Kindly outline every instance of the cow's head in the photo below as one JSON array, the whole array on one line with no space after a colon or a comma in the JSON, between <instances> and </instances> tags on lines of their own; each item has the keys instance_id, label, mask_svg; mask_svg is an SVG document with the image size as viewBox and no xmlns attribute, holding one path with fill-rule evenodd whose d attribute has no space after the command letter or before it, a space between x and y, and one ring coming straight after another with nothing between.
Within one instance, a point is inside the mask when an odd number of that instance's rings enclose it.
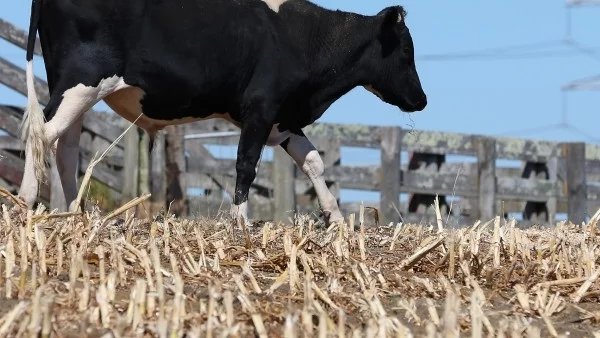
<instances>
[{"instance_id":1,"label":"cow's head","mask_svg":"<svg viewBox=\"0 0 600 338\"><path fill-rule=\"evenodd\" d=\"M376 36L372 53L370 53L369 61L371 73L367 75L369 80L365 88L375 94L383 101L396 106L405 112L423 111L427 104L427 98L421 85L415 64L413 43L411 35L404 19L406 14L402 6L394 6L383 9L377 16Z\"/></svg>"}]
</instances>

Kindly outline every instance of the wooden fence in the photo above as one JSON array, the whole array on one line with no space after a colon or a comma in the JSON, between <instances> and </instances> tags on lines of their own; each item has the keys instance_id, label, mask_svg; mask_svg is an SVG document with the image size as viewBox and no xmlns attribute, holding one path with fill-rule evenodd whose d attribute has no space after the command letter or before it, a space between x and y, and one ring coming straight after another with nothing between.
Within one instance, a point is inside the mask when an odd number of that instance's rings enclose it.
<instances>
[{"instance_id":1,"label":"wooden fence","mask_svg":"<svg viewBox=\"0 0 600 338\"><path fill-rule=\"evenodd\" d=\"M432 210L423 210L439 195L440 203L448 209L451 203L445 200L453 195L461 200L453 203L454 215L463 217L464 223L477 219L490 219L496 215L518 213L526 220L544 223L555 221L557 213L566 213L572 221L579 223L600 207L598 182L600 178L600 146L581 143L565 143L509 138L492 138L480 135L422 131L407 131L397 127L386 127L355 125L315 124L303 130L322 153L326 165L325 176L328 183L337 193L341 188L380 192L380 201L366 201L364 205L379 208L384 222L400 220L399 211L404 219L419 220L426 213L432 214ZM260 166L256 186L265 193L267 206L260 206L256 213L263 215L275 215L274 205L279 204L290 210L312 210L316 206L315 195L308 180L283 152L276 152L272 161L263 161ZM204 157L189 157L187 169L186 187L205 187L206 183L197 173L228 176L232 185L235 171L235 160L211 158L208 162ZM364 166L344 166L340 147L377 148L380 152L380 164ZM226 122L214 121L209 123L185 125L185 134L237 131ZM185 140L187 150L210 145L237 145L238 135ZM446 163L445 155L459 155L471 157L472 163ZM520 168L499 166L500 160L516 160L522 163ZM358 212L358 204L341 202L342 208L347 212ZM295 181L290 190L284 179L277 181L275 177L292 177ZM409 162L404 164L400 161L402 151L411 154ZM411 195L407 203L400 203L401 193ZM207 204L197 201L193 210L207 208Z\"/></svg>"},{"instance_id":2,"label":"wooden fence","mask_svg":"<svg viewBox=\"0 0 600 338\"><path fill-rule=\"evenodd\" d=\"M339 199L341 188L380 192L379 201L365 201L365 206L379 209L380 222L432 220L430 206L437 194L445 214L452 207L452 222L471 222L475 219L489 219L499 214L522 213L525 220L553 223L558 213L567 213L570 220L579 223L599 208L600 146L580 143L564 143L439 132L407 131L397 127L353 125L317 124L305 128L305 132L321 153L326 166L325 175L328 186ZM124 203L134 197L148 192L152 193L150 212L154 213L167 208L181 216L215 215L219 210L227 212L229 208L229 197L235 182L235 160L214 157L208 149L209 145L238 145L237 128L222 120L210 120L166 129L156 138L153 153L148 153L148 136L133 128L110 155L93 171L97 190L113 202L103 204L107 208ZM264 220L293 218L293 211L312 212L319 209L315 193L310 182L281 149L276 146L272 160L263 160L251 189L251 217ZM0 183L15 192L21 181L23 168L22 146L16 134L22 113L21 107L0 106L0 128L8 134L0 138ZM82 175L94 153L102 151L122 133L128 123L113 114L91 111L85 116L79 165ZM380 150L380 163L366 166L345 166L341 147L356 147ZM25 70L0 57L0 83L26 95ZM64 203L56 169L52 167L51 185L42 187L40 200L56 208ZM0 18L0 37L22 48L26 46L26 33ZM42 104L48 102L48 90L45 81L36 78L36 89ZM446 163L446 155L465 155L474 159L469 163ZM358 212L359 204L340 200L343 213ZM503 159L522 161L521 168L503 167L497 164ZM411 155L408 163L400 163L403 152ZM203 196L188 194L190 190L203 191ZM410 194L408 202L401 202L401 194ZM450 202L450 196L458 197L458 201ZM38 44L35 51L38 55L42 52Z\"/></svg>"}]
</instances>

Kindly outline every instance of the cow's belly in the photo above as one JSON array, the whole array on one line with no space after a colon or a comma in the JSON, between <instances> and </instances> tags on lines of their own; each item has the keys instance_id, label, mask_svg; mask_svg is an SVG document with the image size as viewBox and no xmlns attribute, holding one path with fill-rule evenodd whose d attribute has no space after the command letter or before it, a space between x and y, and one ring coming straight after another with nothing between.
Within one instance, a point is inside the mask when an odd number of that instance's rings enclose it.
<instances>
[{"instance_id":1,"label":"cow's belly","mask_svg":"<svg viewBox=\"0 0 600 338\"><path fill-rule=\"evenodd\" d=\"M141 101L145 94L141 88L125 84L121 78L118 86L118 90L106 96L104 100L109 107L122 117L146 131L152 138L159 131L170 125L178 125L216 118L220 118L228 121L239 128L241 128L241 123L233 119L228 112L203 114L196 116L192 115L185 117L169 119L165 116L165 119L160 119L148 117L145 113ZM267 141L267 145L272 146L277 146L291 136L289 130L280 131L277 124L272 127Z\"/></svg>"},{"instance_id":2,"label":"cow's belly","mask_svg":"<svg viewBox=\"0 0 600 338\"><path fill-rule=\"evenodd\" d=\"M109 107L122 117L133 123L137 119L136 125L143 129L153 137L159 130L171 125L176 125L216 118L221 118L226 120L239 127L239 122L233 120L228 113L214 113L202 114L197 116L191 115L186 117L172 118L165 117L164 119L148 117L144 112L141 101L145 94L143 90L137 87L128 85L124 83L118 87L121 88L103 99Z\"/></svg>"}]
</instances>

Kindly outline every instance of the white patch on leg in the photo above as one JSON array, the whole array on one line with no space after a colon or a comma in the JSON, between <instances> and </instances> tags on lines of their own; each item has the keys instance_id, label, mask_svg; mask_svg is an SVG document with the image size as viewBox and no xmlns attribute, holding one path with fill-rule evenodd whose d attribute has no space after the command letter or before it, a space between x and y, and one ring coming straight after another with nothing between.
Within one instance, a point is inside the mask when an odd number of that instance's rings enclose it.
<instances>
[{"instance_id":1,"label":"white patch on leg","mask_svg":"<svg viewBox=\"0 0 600 338\"><path fill-rule=\"evenodd\" d=\"M244 202L239 205L232 204L230 213L233 220L237 222L238 224L243 220L245 225L247 226L251 226L249 222L248 223L247 208L247 202L248 201Z\"/></svg>"},{"instance_id":2,"label":"white patch on leg","mask_svg":"<svg viewBox=\"0 0 600 338\"><path fill-rule=\"evenodd\" d=\"M279 9L280 6L284 4L287 0L263 0L263 2L265 2L270 9L277 13L278 13Z\"/></svg>"},{"instance_id":3,"label":"white patch on leg","mask_svg":"<svg viewBox=\"0 0 600 338\"><path fill-rule=\"evenodd\" d=\"M63 94L63 99L54 116L50 121L46 123L46 135L49 142L53 143L79 118L87 111L91 109L94 105L106 96L120 89L125 85L122 78L115 75L113 77L102 79L96 87L92 86L87 86L80 84L67 90Z\"/></svg>"},{"instance_id":4,"label":"white patch on leg","mask_svg":"<svg viewBox=\"0 0 600 338\"><path fill-rule=\"evenodd\" d=\"M31 208L35 202L38 192L38 177L42 177L39 166L42 165L44 170L43 161L49 150L56 145L57 140L87 111L91 109L100 99L121 88L124 84L122 78L115 76L101 80L97 87L80 84L67 90L62 94L63 98L52 119L44 124L44 113L36 107L35 96L29 89L29 116L25 117L23 132L26 137L27 143L24 175L21 185L19 194ZM29 72L31 70L30 62L28 63ZM79 150L78 145L72 151ZM29 79L28 87L32 86Z\"/></svg>"},{"instance_id":5,"label":"white patch on leg","mask_svg":"<svg viewBox=\"0 0 600 338\"><path fill-rule=\"evenodd\" d=\"M344 219L340 211L335 198L328 188L324 179L324 164L318 152L309 140L305 137L291 134L287 148L288 152L295 162L310 179L315 189L321 208L328 218L328 223L336 222Z\"/></svg>"}]
</instances>

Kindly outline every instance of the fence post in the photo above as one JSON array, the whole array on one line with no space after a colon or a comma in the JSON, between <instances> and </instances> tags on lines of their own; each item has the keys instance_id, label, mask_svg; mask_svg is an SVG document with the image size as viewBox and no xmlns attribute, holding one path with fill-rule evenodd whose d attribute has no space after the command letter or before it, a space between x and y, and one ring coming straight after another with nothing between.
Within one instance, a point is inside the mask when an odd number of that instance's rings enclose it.
<instances>
[{"instance_id":1,"label":"fence post","mask_svg":"<svg viewBox=\"0 0 600 338\"><path fill-rule=\"evenodd\" d=\"M556 183L558 182L558 159L555 155L549 158L547 163L548 171L548 178L551 182ZM546 203L548 216L547 219L549 225L553 225L556 220L557 206L557 197L550 197Z\"/></svg>"},{"instance_id":2,"label":"fence post","mask_svg":"<svg viewBox=\"0 0 600 338\"><path fill-rule=\"evenodd\" d=\"M380 224L387 224L390 222L398 222L400 218L396 209L400 210L400 192L401 188L400 175L400 163L402 132L401 127L380 127L381 139L381 169L380 190L381 194L380 201L380 208L382 219Z\"/></svg>"},{"instance_id":3,"label":"fence post","mask_svg":"<svg viewBox=\"0 0 600 338\"><path fill-rule=\"evenodd\" d=\"M121 194L121 204L127 203L138 195L139 152L139 135L137 127L132 127L126 134L124 137L124 157L122 173L123 179L123 184ZM126 129L129 126L130 122L126 121L123 124Z\"/></svg>"},{"instance_id":4,"label":"fence post","mask_svg":"<svg viewBox=\"0 0 600 338\"><path fill-rule=\"evenodd\" d=\"M150 199L152 204L151 210L152 216L156 216L163 208L166 208L166 168L165 145L165 140L164 133L160 132L156 134L150 162L151 171L150 169L150 189L152 195Z\"/></svg>"},{"instance_id":5,"label":"fence post","mask_svg":"<svg viewBox=\"0 0 600 338\"><path fill-rule=\"evenodd\" d=\"M272 174L274 202L273 207L273 220L276 222L286 222L290 216L289 211L295 211L296 207L295 176L295 164L287 153L280 147L273 147L273 162L271 174Z\"/></svg>"},{"instance_id":6,"label":"fence post","mask_svg":"<svg viewBox=\"0 0 600 338\"><path fill-rule=\"evenodd\" d=\"M585 221L587 210L587 187L585 165L585 143L566 143L564 149L566 153L567 173L567 185L568 207L568 220L575 224L580 224Z\"/></svg>"},{"instance_id":7,"label":"fence post","mask_svg":"<svg viewBox=\"0 0 600 338\"><path fill-rule=\"evenodd\" d=\"M478 218L481 220L490 220L494 218L496 214L496 171L496 142L494 138L475 136L473 140L476 151L478 162L478 191L479 195L478 202Z\"/></svg>"},{"instance_id":8,"label":"fence post","mask_svg":"<svg viewBox=\"0 0 600 338\"><path fill-rule=\"evenodd\" d=\"M185 199L186 201L186 190L185 177L186 165L184 139L184 131L182 125L174 125L167 128L167 149L166 153L167 161L167 203L171 204L171 212L177 216L180 217L186 214Z\"/></svg>"}]
</instances>

